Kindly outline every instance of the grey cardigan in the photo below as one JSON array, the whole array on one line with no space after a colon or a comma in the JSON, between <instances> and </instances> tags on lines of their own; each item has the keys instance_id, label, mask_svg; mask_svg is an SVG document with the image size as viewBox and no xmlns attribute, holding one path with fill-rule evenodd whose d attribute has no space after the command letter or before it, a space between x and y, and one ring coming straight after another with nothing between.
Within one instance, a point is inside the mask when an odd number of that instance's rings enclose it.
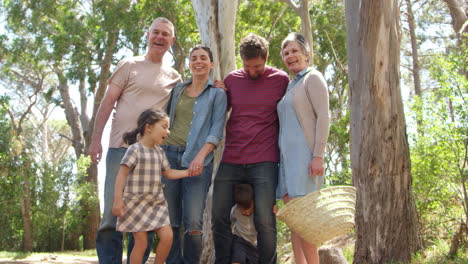
<instances>
[{"instance_id":1,"label":"grey cardigan","mask_svg":"<svg viewBox=\"0 0 468 264\"><path fill-rule=\"evenodd\" d=\"M293 102L296 114L303 130L306 138L314 157L319 157L323 158L326 145L328 139L330 118L329 107L329 98L327 84L323 76L319 71L312 69L297 84L293 91Z\"/></svg>"}]
</instances>

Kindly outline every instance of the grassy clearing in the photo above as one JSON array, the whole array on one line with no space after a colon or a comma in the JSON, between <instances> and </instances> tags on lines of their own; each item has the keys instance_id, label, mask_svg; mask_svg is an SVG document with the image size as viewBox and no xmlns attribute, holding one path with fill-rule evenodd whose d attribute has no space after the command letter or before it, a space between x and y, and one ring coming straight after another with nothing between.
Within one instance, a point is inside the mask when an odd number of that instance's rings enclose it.
<instances>
[{"instance_id":1,"label":"grassy clearing","mask_svg":"<svg viewBox=\"0 0 468 264\"><path fill-rule=\"evenodd\" d=\"M468 263L468 250L465 248L460 248L456 257L452 259L448 258L446 254L449 250L450 245L446 241L440 240L424 250L424 251L417 254L412 258L411 264L464 264ZM45 258L51 255L63 256L86 257L95 257L97 261L96 251L93 248L92 250L80 251L50 252L33 252L29 253L23 252L16 252L0 251L0 259L6 259L21 260L34 258L35 259L40 259ZM292 250L289 243L286 243L278 247L278 253L279 264L290 264L294 262L293 259ZM342 248L343 254L348 262L349 263L353 263L354 244L349 244ZM386 263L389 264L399 264L398 262Z\"/></svg>"},{"instance_id":2,"label":"grassy clearing","mask_svg":"<svg viewBox=\"0 0 468 264\"><path fill-rule=\"evenodd\" d=\"M32 258L43 258L51 255L64 256L70 256L91 257L97 257L95 248L90 250L80 251L75 251L53 252L16 252L4 251L0 251L0 259L9 259L18 260Z\"/></svg>"}]
</instances>

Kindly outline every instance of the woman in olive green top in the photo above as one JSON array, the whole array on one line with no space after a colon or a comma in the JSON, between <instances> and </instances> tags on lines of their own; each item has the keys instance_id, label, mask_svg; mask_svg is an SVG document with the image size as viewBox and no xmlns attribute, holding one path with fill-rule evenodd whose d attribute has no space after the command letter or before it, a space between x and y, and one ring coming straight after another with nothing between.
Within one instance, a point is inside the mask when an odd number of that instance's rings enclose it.
<instances>
[{"instance_id":1,"label":"woman in olive green top","mask_svg":"<svg viewBox=\"0 0 468 264\"><path fill-rule=\"evenodd\" d=\"M165 263L169 264L176 263L199 263L202 249L202 238L203 216L206 198L211 181L213 166L213 151L222 139L226 115L227 103L226 95L223 89L214 87L209 77L210 72L213 67L213 58L210 49L204 46L196 46L191 51L189 59L189 67L192 73L192 80L176 85L172 92L168 108L171 123L170 128L171 133L162 147L165 151L172 169L189 169L191 174L198 176L177 180L163 179L165 196L168 203L170 219L174 235L174 239L170 254ZM182 247L180 239L180 228L183 223L184 229L184 241Z\"/></svg>"}]
</instances>

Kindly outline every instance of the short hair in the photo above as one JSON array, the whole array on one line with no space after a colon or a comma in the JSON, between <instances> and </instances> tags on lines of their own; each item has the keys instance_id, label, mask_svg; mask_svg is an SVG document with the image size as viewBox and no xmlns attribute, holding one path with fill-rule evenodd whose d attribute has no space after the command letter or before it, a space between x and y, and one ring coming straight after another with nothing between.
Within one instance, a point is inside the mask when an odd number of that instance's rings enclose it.
<instances>
[{"instance_id":1,"label":"short hair","mask_svg":"<svg viewBox=\"0 0 468 264\"><path fill-rule=\"evenodd\" d=\"M153 24L158 22L159 23L164 23L169 24L169 25L172 30L172 32L170 32L174 35L172 36L175 36L175 28L172 22L168 19L164 17L157 17L157 18L153 20L150 26L150 28Z\"/></svg>"},{"instance_id":2,"label":"short hair","mask_svg":"<svg viewBox=\"0 0 468 264\"><path fill-rule=\"evenodd\" d=\"M234 202L239 206L244 209L249 209L254 198L254 194L252 186L249 184L236 184L234 187Z\"/></svg>"},{"instance_id":3,"label":"short hair","mask_svg":"<svg viewBox=\"0 0 468 264\"><path fill-rule=\"evenodd\" d=\"M293 42L297 42L301 48L301 50L305 56L308 53L310 53L310 47L304 35L300 33L294 32L292 32L287 35L287 37L282 41L281 48L281 57L283 57L283 53L282 53L284 49L289 43Z\"/></svg>"},{"instance_id":4,"label":"short hair","mask_svg":"<svg viewBox=\"0 0 468 264\"><path fill-rule=\"evenodd\" d=\"M202 49L208 53L211 63L212 62L214 61L212 52L210 48L206 46L202 45L197 45L193 47L190 51L189 56L191 56L194 51L197 50Z\"/></svg>"},{"instance_id":5,"label":"short hair","mask_svg":"<svg viewBox=\"0 0 468 264\"><path fill-rule=\"evenodd\" d=\"M253 59L259 57L263 59L267 58L269 46L269 42L264 38L255 34L251 33L248 34L248 35L241 40L239 48L240 55L242 59Z\"/></svg>"}]
</instances>

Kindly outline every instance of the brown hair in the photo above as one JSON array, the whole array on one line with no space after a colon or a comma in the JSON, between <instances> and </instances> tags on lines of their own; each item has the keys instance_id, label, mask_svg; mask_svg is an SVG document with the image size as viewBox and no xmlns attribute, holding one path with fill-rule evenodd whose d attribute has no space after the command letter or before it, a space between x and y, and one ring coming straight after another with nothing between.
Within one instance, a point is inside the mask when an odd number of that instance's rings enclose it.
<instances>
[{"instance_id":1,"label":"brown hair","mask_svg":"<svg viewBox=\"0 0 468 264\"><path fill-rule=\"evenodd\" d=\"M234 187L234 202L239 206L244 209L249 209L254 198L254 194L252 186L249 184L236 184Z\"/></svg>"},{"instance_id":2,"label":"brown hair","mask_svg":"<svg viewBox=\"0 0 468 264\"><path fill-rule=\"evenodd\" d=\"M190 51L189 56L191 56L194 51L197 50L201 49L207 52L209 56L211 62L213 62L214 61L212 52L210 48L206 46L202 45L197 45L193 47Z\"/></svg>"},{"instance_id":3,"label":"brown hair","mask_svg":"<svg viewBox=\"0 0 468 264\"><path fill-rule=\"evenodd\" d=\"M251 33L248 34L248 35L241 40L239 48L240 55L242 59L253 59L259 57L263 59L267 58L269 46L269 42L264 38L255 34Z\"/></svg>"},{"instance_id":4,"label":"brown hair","mask_svg":"<svg viewBox=\"0 0 468 264\"><path fill-rule=\"evenodd\" d=\"M138 118L137 124L137 128L130 132L124 134L123 137L124 142L130 145L136 142L137 140L137 136L139 135L143 136L144 135L145 127L147 124L152 125L163 119L168 117L168 116L164 111L160 110L155 110L149 109L144 111L143 111Z\"/></svg>"}]
</instances>

